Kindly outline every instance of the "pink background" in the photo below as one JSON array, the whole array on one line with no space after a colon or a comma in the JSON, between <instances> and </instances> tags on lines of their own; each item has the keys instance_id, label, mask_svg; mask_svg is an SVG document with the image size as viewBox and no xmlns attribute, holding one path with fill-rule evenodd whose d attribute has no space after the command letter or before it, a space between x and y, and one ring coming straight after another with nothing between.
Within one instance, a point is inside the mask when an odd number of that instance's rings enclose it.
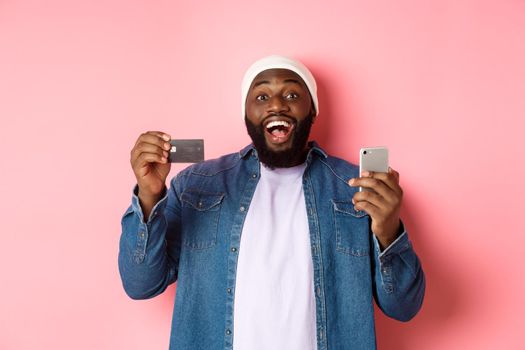
<instances>
[{"instance_id":1,"label":"pink background","mask_svg":"<svg viewBox=\"0 0 525 350\"><path fill-rule=\"evenodd\" d=\"M180 138L205 138L207 159L238 150L249 142L240 115L240 79L250 63L263 55L277 53L294 56L309 65L319 81L321 113L313 136L331 153L356 162L360 146L387 145L391 151L391 165L399 171L405 192L403 215L427 275L427 295L422 311L411 323L403 324L378 315L377 324L379 349L524 349L525 281L523 274L525 157L523 153L525 124L525 0L347 1L179 1L26 1L0 0L0 103L1 131L0 349L167 349L175 287L150 301L133 301L124 294L118 274L117 257L121 215L129 204L134 178L129 165L129 152L140 132L158 129ZM170 177L182 168L174 165Z\"/></svg>"}]
</instances>

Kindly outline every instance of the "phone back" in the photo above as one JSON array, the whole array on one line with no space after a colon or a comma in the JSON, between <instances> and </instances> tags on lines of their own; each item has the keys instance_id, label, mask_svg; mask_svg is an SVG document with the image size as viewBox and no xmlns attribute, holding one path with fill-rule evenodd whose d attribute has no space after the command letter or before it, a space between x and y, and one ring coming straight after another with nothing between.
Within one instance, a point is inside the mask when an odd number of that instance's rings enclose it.
<instances>
[{"instance_id":1,"label":"phone back","mask_svg":"<svg viewBox=\"0 0 525 350\"><path fill-rule=\"evenodd\" d=\"M360 175L363 171L382 172L388 172L389 163L388 160L388 149L385 147L367 147L360 150ZM364 190L361 187L360 190Z\"/></svg>"},{"instance_id":2,"label":"phone back","mask_svg":"<svg viewBox=\"0 0 525 350\"><path fill-rule=\"evenodd\" d=\"M385 147L366 147L361 149L359 153L359 174L366 170L384 173L388 172L388 149Z\"/></svg>"}]
</instances>

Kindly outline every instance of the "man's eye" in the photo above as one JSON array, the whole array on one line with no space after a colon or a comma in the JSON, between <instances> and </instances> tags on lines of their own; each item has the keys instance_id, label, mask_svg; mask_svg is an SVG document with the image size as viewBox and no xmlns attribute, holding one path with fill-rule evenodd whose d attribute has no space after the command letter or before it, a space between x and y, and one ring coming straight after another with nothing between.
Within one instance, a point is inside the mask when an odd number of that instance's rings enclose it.
<instances>
[{"instance_id":1,"label":"man's eye","mask_svg":"<svg viewBox=\"0 0 525 350\"><path fill-rule=\"evenodd\" d=\"M286 98L289 99L297 99L299 96L295 93L290 93L286 95Z\"/></svg>"},{"instance_id":2,"label":"man's eye","mask_svg":"<svg viewBox=\"0 0 525 350\"><path fill-rule=\"evenodd\" d=\"M259 95L255 98L259 101L264 101L268 99L269 98L265 95Z\"/></svg>"}]
</instances>

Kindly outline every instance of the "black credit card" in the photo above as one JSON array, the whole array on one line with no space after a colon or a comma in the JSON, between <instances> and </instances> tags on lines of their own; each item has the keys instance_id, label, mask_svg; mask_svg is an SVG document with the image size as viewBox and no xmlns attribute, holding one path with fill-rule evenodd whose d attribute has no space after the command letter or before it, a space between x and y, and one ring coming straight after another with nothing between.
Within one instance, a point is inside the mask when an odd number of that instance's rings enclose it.
<instances>
[{"instance_id":1,"label":"black credit card","mask_svg":"<svg viewBox=\"0 0 525 350\"><path fill-rule=\"evenodd\" d=\"M204 143L203 139L188 139L184 140L170 140L171 148L169 154L168 161L171 163L194 163L199 162L204 160Z\"/></svg>"}]
</instances>

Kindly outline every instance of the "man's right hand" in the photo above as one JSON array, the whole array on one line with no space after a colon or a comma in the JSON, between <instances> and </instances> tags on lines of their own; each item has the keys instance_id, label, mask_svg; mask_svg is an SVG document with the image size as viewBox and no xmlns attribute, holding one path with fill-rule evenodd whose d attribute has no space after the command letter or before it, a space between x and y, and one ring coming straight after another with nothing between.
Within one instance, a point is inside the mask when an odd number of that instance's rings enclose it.
<instances>
[{"instance_id":1,"label":"man's right hand","mask_svg":"<svg viewBox=\"0 0 525 350\"><path fill-rule=\"evenodd\" d=\"M144 220L146 221L154 205L160 200L165 188L165 182L170 170L171 165L167 160L171 146L169 142L170 138L168 134L158 131L149 131L140 135L131 151L131 155L130 162L136 178L139 190L138 196L140 200L144 216Z\"/></svg>"}]
</instances>

